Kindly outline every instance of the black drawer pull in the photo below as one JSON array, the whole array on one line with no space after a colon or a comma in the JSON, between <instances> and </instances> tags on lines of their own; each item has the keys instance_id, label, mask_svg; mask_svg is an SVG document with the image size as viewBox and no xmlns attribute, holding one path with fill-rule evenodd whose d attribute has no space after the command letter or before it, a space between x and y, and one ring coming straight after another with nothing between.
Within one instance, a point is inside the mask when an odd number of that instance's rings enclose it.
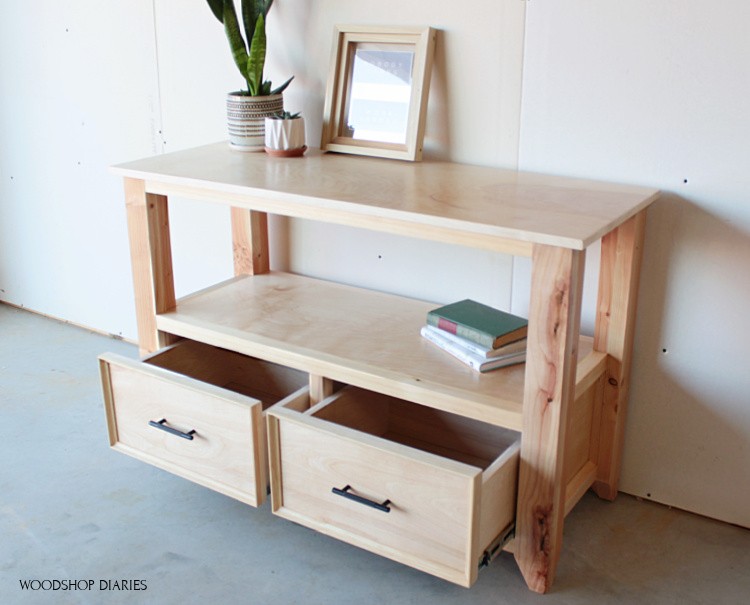
<instances>
[{"instance_id":1,"label":"black drawer pull","mask_svg":"<svg viewBox=\"0 0 750 605\"><path fill-rule=\"evenodd\" d=\"M391 511L390 507L391 501L389 500L379 503L350 492L351 488L352 489L350 485L346 485L343 489L334 487L331 491L335 494L365 505L374 508L383 512L388 513Z\"/></svg>"},{"instance_id":2,"label":"black drawer pull","mask_svg":"<svg viewBox=\"0 0 750 605\"><path fill-rule=\"evenodd\" d=\"M188 432L183 432L176 429L167 425L167 420L163 418L157 422L153 420L149 421L149 426L162 430L168 433L187 440L193 440L196 431L192 430Z\"/></svg>"}]
</instances>

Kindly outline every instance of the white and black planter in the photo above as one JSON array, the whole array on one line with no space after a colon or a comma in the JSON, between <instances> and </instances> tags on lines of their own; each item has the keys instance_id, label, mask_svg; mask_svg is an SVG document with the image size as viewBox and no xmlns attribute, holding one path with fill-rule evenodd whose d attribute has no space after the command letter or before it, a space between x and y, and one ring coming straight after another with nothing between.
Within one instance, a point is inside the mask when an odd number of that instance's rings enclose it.
<instances>
[{"instance_id":1,"label":"white and black planter","mask_svg":"<svg viewBox=\"0 0 750 605\"><path fill-rule=\"evenodd\" d=\"M283 94L260 96L251 96L238 92L227 94L227 116L230 148L241 151L263 151L265 147L265 118L283 111Z\"/></svg>"}]
</instances>

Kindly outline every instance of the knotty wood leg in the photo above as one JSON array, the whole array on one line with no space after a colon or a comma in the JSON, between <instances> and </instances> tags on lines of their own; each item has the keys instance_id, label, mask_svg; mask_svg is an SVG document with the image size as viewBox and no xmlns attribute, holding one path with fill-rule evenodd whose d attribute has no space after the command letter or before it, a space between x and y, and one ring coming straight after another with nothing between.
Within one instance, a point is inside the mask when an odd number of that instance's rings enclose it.
<instances>
[{"instance_id":1,"label":"knotty wood leg","mask_svg":"<svg viewBox=\"0 0 750 605\"><path fill-rule=\"evenodd\" d=\"M523 422L516 529L515 557L529 587L536 592L545 593L552 584L561 548L563 522L565 510L565 489L563 473L563 457L568 409L574 397L582 287L585 252L535 244L532 255L532 276L528 344L525 380Z\"/></svg>"},{"instance_id":2,"label":"knotty wood leg","mask_svg":"<svg viewBox=\"0 0 750 605\"><path fill-rule=\"evenodd\" d=\"M270 269L269 247L267 217L266 213L231 207L231 217L234 267L234 275L254 275L267 273Z\"/></svg>"},{"instance_id":3,"label":"knotty wood leg","mask_svg":"<svg viewBox=\"0 0 750 605\"><path fill-rule=\"evenodd\" d=\"M144 180L126 178L124 183L128 229L134 286L136 314L140 350L142 354L150 353L168 344L171 340L170 336L158 331L156 325L156 314L168 311L175 308L175 297L169 226L167 196L146 193Z\"/></svg>"},{"instance_id":4,"label":"knotty wood leg","mask_svg":"<svg viewBox=\"0 0 750 605\"><path fill-rule=\"evenodd\" d=\"M602 238L602 248L594 348L608 354L601 417L597 479L592 488L602 498L613 500L617 495L622 455L622 451L635 326L635 316L645 227L646 211L644 210Z\"/></svg>"}]
</instances>

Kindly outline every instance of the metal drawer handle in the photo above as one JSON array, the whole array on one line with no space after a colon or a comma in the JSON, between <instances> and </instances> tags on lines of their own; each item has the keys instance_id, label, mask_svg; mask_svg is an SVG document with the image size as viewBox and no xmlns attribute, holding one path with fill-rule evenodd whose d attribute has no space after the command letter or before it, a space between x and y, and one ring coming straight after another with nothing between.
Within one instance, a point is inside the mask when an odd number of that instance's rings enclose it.
<instances>
[{"instance_id":1,"label":"metal drawer handle","mask_svg":"<svg viewBox=\"0 0 750 605\"><path fill-rule=\"evenodd\" d=\"M187 432L183 432L176 429L167 425L167 420L164 418L158 421L149 420L149 426L156 428L181 438L189 440L193 440L196 430L191 430Z\"/></svg>"},{"instance_id":2,"label":"metal drawer handle","mask_svg":"<svg viewBox=\"0 0 750 605\"><path fill-rule=\"evenodd\" d=\"M348 491L352 489L350 485L346 485L343 489L334 487L331 491L335 494L351 500L379 510L388 514L391 510L390 508L391 500L386 500L381 503L376 502Z\"/></svg>"}]
</instances>

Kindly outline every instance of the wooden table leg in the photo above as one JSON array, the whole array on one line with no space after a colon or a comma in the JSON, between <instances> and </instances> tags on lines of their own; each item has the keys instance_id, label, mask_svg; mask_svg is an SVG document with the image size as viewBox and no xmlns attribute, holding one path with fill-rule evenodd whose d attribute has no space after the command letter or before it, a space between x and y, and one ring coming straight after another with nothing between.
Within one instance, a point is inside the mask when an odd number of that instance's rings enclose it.
<instances>
[{"instance_id":1,"label":"wooden table leg","mask_svg":"<svg viewBox=\"0 0 750 605\"><path fill-rule=\"evenodd\" d=\"M241 208L231 207L231 218L234 267L234 275L254 275L266 273L270 270L269 245L267 217L266 213L248 210Z\"/></svg>"},{"instance_id":2,"label":"wooden table leg","mask_svg":"<svg viewBox=\"0 0 750 605\"><path fill-rule=\"evenodd\" d=\"M593 487L600 497L611 500L615 498L618 488L627 404L628 391L635 327L635 316L645 227L646 211L644 210L602 238L602 248L594 348L608 354L601 418L597 479Z\"/></svg>"},{"instance_id":3,"label":"wooden table leg","mask_svg":"<svg viewBox=\"0 0 750 605\"><path fill-rule=\"evenodd\" d=\"M175 307L175 297L168 214L167 196L146 193L144 180L126 178L124 184L132 269L133 275L138 338L141 354L150 353L168 344L171 340L169 336L158 331L156 325L156 314L168 311Z\"/></svg>"},{"instance_id":4,"label":"wooden table leg","mask_svg":"<svg viewBox=\"0 0 750 605\"><path fill-rule=\"evenodd\" d=\"M234 269L235 275L256 275L266 273L270 271L269 243L267 213L247 210L242 208L231 207L231 215ZM333 393L333 382L325 377L311 374L309 378L310 392L310 400L313 405Z\"/></svg>"},{"instance_id":5,"label":"wooden table leg","mask_svg":"<svg viewBox=\"0 0 750 605\"><path fill-rule=\"evenodd\" d=\"M565 510L565 489L563 473L563 458L568 409L574 397L582 287L585 252L535 244L532 256L532 283L524 398L523 423L516 529L515 557L530 589L544 594L552 584L562 544L562 529Z\"/></svg>"},{"instance_id":6,"label":"wooden table leg","mask_svg":"<svg viewBox=\"0 0 750 605\"><path fill-rule=\"evenodd\" d=\"M327 397L333 394L333 390L334 384L332 380L318 375L310 374L309 378L310 398L311 405L315 405Z\"/></svg>"}]
</instances>

